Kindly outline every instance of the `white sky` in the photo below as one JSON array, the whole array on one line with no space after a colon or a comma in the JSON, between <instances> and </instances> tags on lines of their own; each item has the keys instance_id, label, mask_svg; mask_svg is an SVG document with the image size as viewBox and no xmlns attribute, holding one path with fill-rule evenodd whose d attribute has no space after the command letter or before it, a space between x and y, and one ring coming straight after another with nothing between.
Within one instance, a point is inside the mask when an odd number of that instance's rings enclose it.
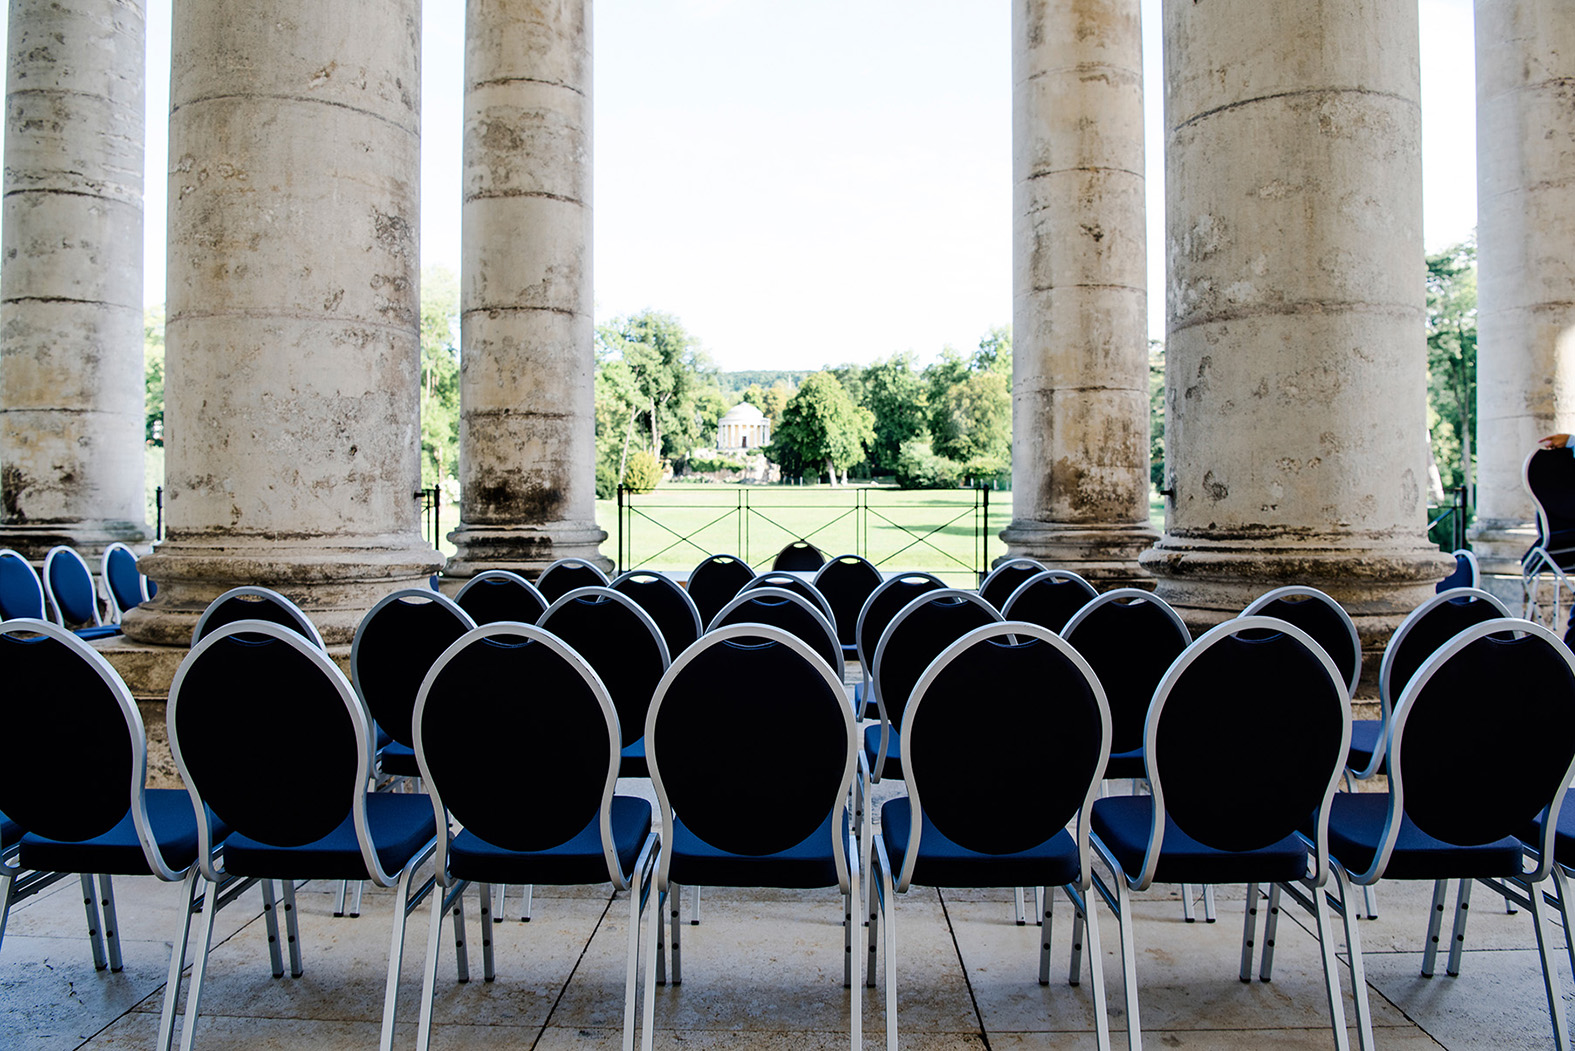
<instances>
[{"instance_id":1,"label":"white sky","mask_svg":"<svg viewBox=\"0 0 1575 1051\"><path fill-rule=\"evenodd\" d=\"M1011 321L1011 110L1009 2L992 0L595 0L595 277L597 321L651 307L675 314L724 369L812 368L913 350L926 362L944 345L971 348L988 328ZM1472 0L1421 0L1425 240L1430 252L1466 238L1476 224ZM423 35L422 261L459 270L464 0L425 0ZM1163 139L1160 78L1160 0L1142 0L1145 39L1150 333L1163 338ZM154 305L164 298L168 76L149 75L145 300ZM167 70L171 0L148 0L149 71Z\"/></svg>"}]
</instances>

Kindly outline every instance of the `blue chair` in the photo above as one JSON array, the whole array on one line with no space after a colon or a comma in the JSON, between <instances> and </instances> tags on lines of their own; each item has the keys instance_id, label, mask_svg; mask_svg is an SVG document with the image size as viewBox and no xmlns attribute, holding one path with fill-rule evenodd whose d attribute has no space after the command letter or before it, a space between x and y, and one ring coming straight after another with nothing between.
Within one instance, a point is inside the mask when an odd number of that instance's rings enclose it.
<instances>
[{"instance_id":1,"label":"blue chair","mask_svg":"<svg viewBox=\"0 0 1575 1051\"><path fill-rule=\"evenodd\" d=\"M741 557L725 554L713 554L702 560L690 571L685 587L687 592L699 611L702 623L708 625L724 605L755 576L755 572Z\"/></svg>"},{"instance_id":2,"label":"blue chair","mask_svg":"<svg viewBox=\"0 0 1575 1051\"><path fill-rule=\"evenodd\" d=\"M126 611L150 599L157 589L138 568L138 558L128 545L120 542L114 542L106 546L101 561L100 569L111 620L118 624Z\"/></svg>"},{"instance_id":3,"label":"blue chair","mask_svg":"<svg viewBox=\"0 0 1575 1051\"><path fill-rule=\"evenodd\" d=\"M264 620L293 630L320 649L326 649L326 644L317 628L303 610L279 592L262 586L247 585L230 589L217 597L205 608L194 627L192 642L193 647L214 630L240 620Z\"/></svg>"},{"instance_id":4,"label":"blue chair","mask_svg":"<svg viewBox=\"0 0 1575 1051\"><path fill-rule=\"evenodd\" d=\"M533 584L517 573L505 570L488 570L471 577L454 596L454 600L478 625L506 621L534 624L549 604Z\"/></svg>"},{"instance_id":5,"label":"blue chair","mask_svg":"<svg viewBox=\"0 0 1575 1051\"><path fill-rule=\"evenodd\" d=\"M757 624L736 624L710 631L676 660L663 677L647 715L645 732L651 773L661 812L663 846L657 877L658 894L674 904L670 936L672 985L682 981L678 886L683 884L727 887L838 888L843 895L844 983L850 990L851 1047L860 1049L862 983L852 981L853 902L861 901L859 854L848 820L848 804L858 770L858 740L853 716L838 678L805 643L784 631ZM770 792L741 789L717 765L739 738L760 742L772 769L793 770L793 776L774 779ZM653 1040L656 969L647 968L641 1045L649 1051ZM735 704L738 682L751 683L751 704ZM656 951L657 924L647 928L648 956Z\"/></svg>"},{"instance_id":6,"label":"blue chair","mask_svg":"<svg viewBox=\"0 0 1575 1051\"><path fill-rule=\"evenodd\" d=\"M23 619L48 620L44 590L37 574L29 562L16 551L9 549L0 549L0 620Z\"/></svg>"},{"instance_id":7,"label":"blue chair","mask_svg":"<svg viewBox=\"0 0 1575 1051\"><path fill-rule=\"evenodd\" d=\"M818 570L826 561L825 555L814 545L805 540L797 540L786 545L776 554L771 567L773 571L791 571L812 572Z\"/></svg>"},{"instance_id":8,"label":"blue chair","mask_svg":"<svg viewBox=\"0 0 1575 1051\"><path fill-rule=\"evenodd\" d=\"M1059 634L1073 614L1100 596L1093 585L1068 569L1049 569L1025 579L1007 598L1000 614L1008 620L1023 620Z\"/></svg>"},{"instance_id":9,"label":"blue chair","mask_svg":"<svg viewBox=\"0 0 1575 1051\"><path fill-rule=\"evenodd\" d=\"M641 925L660 851L648 800L614 794L623 735L610 695L592 667L559 638L540 628L514 623L485 625L463 635L439 658L422 682L415 706L416 753L440 831L436 860L438 881L448 892L434 893L417 1046L428 1049L443 914L473 881L479 885L484 918L491 887L511 884L600 884L610 880L616 890L628 892L630 902L623 1050L633 1049ZM483 936L484 978L495 980L492 938ZM450 815L464 828L457 836L448 832ZM487 726L491 732L477 736L476 726Z\"/></svg>"},{"instance_id":10,"label":"blue chair","mask_svg":"<svg viewBox=\"0 0 1575 1051\"><path fill-rule=\"evenodd\" d=\"M1109 713L1099 682L1088 665L1069 644L1041 626L1011 621L978 627L951 644L928 667L913 690L901 735L909 794L884 803L871 881L877 892L871 903L869 984L874 985L878 930L885 926L887 1047L897 1051L896 955L894 895L914 885L956 887L1043 887L1045 936L1041 938L1039 984L1050 983L1050 915L1054 888L1063 887L1080 920L1087 915L1091 874L1088 817L1110 749ZM1109 1035L1098 924L1087 924L1098 1045L1108 1050ZM979 719L979 683L988 682L995 698L990 720ZM1080 983L1081 945L1075 942L1069 984ZM1029 807L1003 807L1001 798L1032 799ZM1014 728L1012 734L999 734L997 718ZM1076 819L1075 837L1066 827Z\"/></svg>"},{"instance_id":11,"label":"blue chair","mask_svg":"<svg viewBox=\"0 0 1575 1051\"><path fill-rule=\"evenodd\" d=\"M978 593L989 603L999 610L1003 610L1007 600L1020 585L1028 579L1048 570L1043 564L1032 558L1018 557L1003 560L990 571L979 584Z\"/></svg>"},{"instance_id":12,"label":"blue chair","mask_svg":"<svg viewBox=\"0 0 1575 1051\"><path fill-rule=\"evenodd\" d=\"M1451 553L1457 562L1453 571L1435 586L1435 592L1440 593L1453 588L1462 587L1480 588L1480 567L1475 555L1471 550L1459 549Z\"/></svg>"},{"instance_id":13,"label":"blue chair","mask_svg":"<svg viewBox=\"0 0 1575 1051\"><path fill-rule=\"evenodd\" d=\"M879 569L867 559L855 554L844 554L833 558L816 571L811 583L825 597L834 615L830 619L837 627L839 641L846 656L853 659L857 658L856 631L858 615L869 596L883 581L883 576Z\"/></svg>"},{"instance_id":14,"label":"blue chair","mask_svg":"<svg viewBox=\"0 0 1575 1051\"><path fill-rule=\"evenodd\" d=\"M740 589L740 594L752 589L765 588L778 588L798 594L814 604L835 628L837 624L835 611L828 600L811 581L791 572L771 570L756 575Z\"/></svg>"},{"instance_id":15,"label":"blue chair","mask_svg":"<svg viewBox=\"0 0 1575 1051\"><path fill-rule=\"evenodd\" d=\"M373 880L378 886L396 888L397 917L391 945L380 1040L381 1051L391 1051L406 919L434 884L432 876L414 886L414 872L434 856L437 830L431 801L423 794L366 791L373 769L373 726L368 712L333 659L295 631L267 621L237 621L210 632L185 656L173 680L166 709L171 750L198 817L198 854L206 890L186 1006L182 1048L192 1047L222 883L231 876L283 881L292 977L303 973L293 890L297 880ZM258 778L256 770L288 768L288 780ZM267 711L276 733L256 733L259 711ZM215 857L219 821L233 830ZM463 941L463 922L456 921L456 938Z\"/></svg>"},{"instance_id":16,"label":"blue chair","mask_svg":"<svg viewBox=\"0 0 1575 1051\"><path fill-rule=\"evenodd\" d=\"M105 638L120 634L119 625L104 625L92 573L82 556L69 546L52 547L46 554L41 577L52 621L75 632L78 636L87 639Z\"/></svg>"},{"instance_id":17,"label":"blue chair","mask_svg":"<svg viewBox=\"0 0 1575 1051\"><path fill-rule=\"evenodd\" d=\"M712 630L738 623L759 623L782 629L804 641L824 660L840 681L845 677L845 661L833 627L822 611L801 595L780 588L753 588L741 592L719 612L708 628Z\"/></svg>"},{"instance_id":18,"label":"blue chair","mask_svg":"<svg viewBox=\"0 0 1575 1051\"><path fill-rule=\"evenodd\" d=\"M145 789L146 740L143 722L127 687L105 659L69 630L34 618L0 623L0 659L6 668L9 703L6 715L8 754L0 784L0 807L9 816L0 829L0 848L6 859L0 870L0 935L11 904L73 872L80 874L95 968L120 972L122 960L112 875L150 876L186 885L181 932L173 943L156 1047L165 1051L171 1046L180 978L185 962L192 916L198 911L198 858L225 837L226 827L214 822L208 839L199 843L198 821L184 790ZM271 933L278 935L271 909L267 914ZM247 888L225 888L230 898Z\"/></svg>"},{"instance_id":19,"label":"blue chair","mask_svg":"<svg viewBox=\"0 0 1575 1051\"><path fill-rule=\"evenodd\" d=\"M861 680L854 688L855 711L862 720L879 718L878 708L870 688L875 651L881 636L893 617L914 598L924 593L945 588L945 584L933 574L918 572L890 577L874 590L861 609L855 627L855 642L858 660L861 667Z\"/></svg>"},{"instance_id":20,"label":"blue chair","mask_svg":"<svg viewBox=\"0 0 1575 1051\"><path fill-rule=\"evenodd\" d=\"M570 591L584 587L606 587L610 582L605 573L595 564L579 558L563 558L552 563L542 570L534 582L537 589L550 604Z\"/></svg>"},{"instance_id":21,"label":"blue chair","mask_svg":"<svg viewBox=\"0 0 1575 1051\"><path fill-rule=\"evenodd\" d=\"M1555 1045L1569 1047L1564 1005L1541 899L1557 857L1557 834L1567 784L1575 774L1575 657L1552 632L1530 621L1502 617L1469 626L1429 656L1401 692L1388 736L1389 792L1345 793L1334 798L1328 821L1328 840L1342 911L1351 885L1368 886L1382 879L1433 880L1435 885L1428 938L1423 951L1422 975L1433 974L1449 878L1460 880L1447 974L1458 976L1472 881L1480 882L1529 910L1538 943ZM1359 1014L1367 1008L1361 951L1353 941L1350 956ZM1483 700L1490 697L1498 725L1492 733L1480 733ZM1528 858L1518 837L1529 833L1533 844Z\"/></svg>"},{"instance_id":22,"label":"blue chair","mask_svg":"<svg viewBox=\"0 0 1575 1051\"><path fill-rule=\"evenodd\" d=\"M1108 884L1096 869L1093 882L1118 919L1130 1047L1141 1046L1133 895L1157 882L1189 884L1246 883L1249 902L1255 902L1261 882L1273 885L1263 977L1267 981L1281 891L1312 913L1320 945L1332 1027L1337 1047L1346 1048L1347 1037L1334 940L1323 889L1329 873L1327 829L1350 738L1350 703L1344 679L1326 652L1305 631L1273 617L1245 616L1223 623L1201 636L1166 670L1145 720L1144 745L1152 794L1102 798L1092 804L1094 849L1112 874ZM1240 978L1250 980L1256 909L1248 909ZM1372 1044L1360 979L1355 979L1364 1049ZM1353 955L1360 953L1357 931L1348 915L1345 929Z\"/></svg>"},{"instance_id":23,"label":"blue chair","mask_svg":"<svg viewBox=\"0 0 1575 1051\"><path fill-rule=\"evenodd\" d=\"M670 655L679 654L697 639L704 629L697 607L684 590L665 575L645 570L632 570L618 576L608 585L612 590L628 596L647 612L660 629Z\"/></svg>"}]
</instances>

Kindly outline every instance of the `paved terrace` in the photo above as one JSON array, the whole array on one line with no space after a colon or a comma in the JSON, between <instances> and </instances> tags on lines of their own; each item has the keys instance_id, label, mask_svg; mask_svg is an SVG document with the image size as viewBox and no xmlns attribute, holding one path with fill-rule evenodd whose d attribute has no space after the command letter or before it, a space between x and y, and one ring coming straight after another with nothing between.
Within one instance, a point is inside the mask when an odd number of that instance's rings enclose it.
<instances>
[{"instance_id":1,"label":"paved terrace","mask_svg":"<svg viewBox=\"0 0 1575 1051\"><path fill-rule=\"evenodd\" d=\"M834 1049L847 1047L840 898L835 892L713 891L704 894L700 926L684 928L684 984L656 991L657 1047ZM1072 909L1060 899L1052 926L1056 975L1049 988L1037 985L1037 928L1015 926L1010 893L916 889L898 900L899 1014L904 1048L1093 1048L1092 984L1065 985ZM517 890L503 922L494 925L498 980L483 983L474 890L468 905L473 981L459 986L447 934L436 1003L434 1049L615 1049L620 1042L627 901L607 888L537 888L531 923L520 923ZM305 975L271 979L258 892L220 912L197 1040L201 1049L376 1048L394 893L367 889L360 918L333 918L334 885L312 882L298 892ZM121 974L93 971L76 880L65 881L14 909L0 958L0 989L6 1016L0 1046L51 1051L152 1048L172 938L179 920L180 887L145 878L120 878L116 884L126 967ZM1294 906L1282 916L1272 984L1237 980L1244 888L1219 888L1219 923L1184 923L1176 887L1159 887L1139 903L1138 951L1146 1045L1155 1048L1323 1049L1332 1046L1315 939ZM1361 924L1379 1048L1524 1049L1553 1046L1529 916L1505 916L1499 899L1479 886L1460 977L1423 979L1418 973L1431 885L1382 884L1378 919ZM424 904L409 925L395 1047L413 1048L428 911ZM1115 1046L1125 1046L1116 924L1101 908L1101 929ZM865 1046L884 1047L879 988L866 991ZM1574 988L1560 953L1567 1002ZM1354 1022L1347 971L1347 1019Z\"/></svg>"}]
</instances>

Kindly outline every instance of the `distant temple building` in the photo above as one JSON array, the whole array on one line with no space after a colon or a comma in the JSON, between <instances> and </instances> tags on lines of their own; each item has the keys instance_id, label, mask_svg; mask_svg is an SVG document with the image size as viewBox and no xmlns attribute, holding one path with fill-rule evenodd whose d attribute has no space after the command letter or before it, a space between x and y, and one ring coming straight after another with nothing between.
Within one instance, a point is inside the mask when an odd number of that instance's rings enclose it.
<instances>
[{"instance_id":1,"label":"distant temple building","mask_svg":"<svg viewBox=\"0 0 1575 1051\"><path fill-rule=\"evenodd\" d=\"M717 449L720 454L735 453L757 450L771 442L771 422L758 408L747 402L742 402L724 414L718 422Z\"/></svg>"}]
</instances>

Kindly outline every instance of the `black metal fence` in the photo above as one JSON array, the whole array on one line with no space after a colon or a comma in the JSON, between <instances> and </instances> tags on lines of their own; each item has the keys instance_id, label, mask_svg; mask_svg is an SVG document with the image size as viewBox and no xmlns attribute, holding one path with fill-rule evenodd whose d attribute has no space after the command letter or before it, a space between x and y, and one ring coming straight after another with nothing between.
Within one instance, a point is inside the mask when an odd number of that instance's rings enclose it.
<instances>
[{"instance_id":1,"label":"black metal fence","mask_svg":"<svg viewBox=\"0 0 1575 1051\"><path fill-rule=\"evenodd\" d=\"M1469 523L1468 488L1464 486L1449 490L1449 502L1429 507L1428 537L1443 550L1449 552L1460 550L1466 547L1466 534Z\"/></svg>"}]
</instances>

